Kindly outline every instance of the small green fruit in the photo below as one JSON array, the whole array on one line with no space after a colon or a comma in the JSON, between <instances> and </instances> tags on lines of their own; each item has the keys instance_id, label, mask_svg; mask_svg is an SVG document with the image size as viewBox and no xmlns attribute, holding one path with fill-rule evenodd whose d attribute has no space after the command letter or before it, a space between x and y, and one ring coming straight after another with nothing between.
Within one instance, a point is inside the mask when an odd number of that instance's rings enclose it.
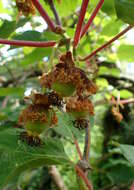
<instances>
[{"instance_id":1,"label":"small green fruit","mask_svg":"<svg viewBox=\"0 0 134 190\"><path fill-rule=\"evenodd\" d=\"M55 91L61 96L64 97L68 97L72 95L73 95L73 94L75 91L75 85L74 85L70 83L66 83L68 84L64 83L54 82L56 83L52 84L51 88Z\"/></svg>"},{"instance_id":2,"label":"small green fruit","mask_svg":"<svg viewBox=\"0 0 134 190\"><path fill-rule=\"evenodd\" d=\"M76 119L89 119L89 111L71 111L70 114Z\"/></svg>"}]
</instances>

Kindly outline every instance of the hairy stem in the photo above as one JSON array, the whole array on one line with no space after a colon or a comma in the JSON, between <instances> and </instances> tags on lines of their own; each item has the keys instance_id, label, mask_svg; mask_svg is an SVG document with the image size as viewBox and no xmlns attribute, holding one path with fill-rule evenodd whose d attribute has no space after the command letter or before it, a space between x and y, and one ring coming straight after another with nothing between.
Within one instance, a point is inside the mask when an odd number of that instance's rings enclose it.
<instances>
[{"instance_id":1,"label":"hairy stem","mask_svg":"<svg viewBox=\"0 0 134 190\"><path fill-rule=\"evenodd\" d=\"M54 32L55 32L56 28L56 27L52 20L48 15L40 3L39 0L32 0L33 3L36 8L47 23L50 29Z\"/></svg>"},{"instance_id":2,"label":"hairy stem","mask_svg":"<svg viewBox=\"0 0 134 190\"><path fill-rule=\"evenodd\" d=\"M76 171L79 177L80 176L82 178L88 188L88 190L93 190L93 187L91 183L88 179L86 175L80 167L76 165Z\"/></svg>"},{"instance_id":3,"label":"hairy stem","mask_svg":"<svg viewBox=\"0 0 134 190\"><path fill-rule=\"evenodd\" d=\"M80 61L84 61L88 60L94 56L99 52L105 48L118 39L126 33L131 29L133 28L133 25L129 25L128 27L123 30L123 31L118 34L113 38L109 41L107 42L103 45L97 49L87 56L83 58L79 58Z\"/></svg>"},{"instance_id":4,"label":"hairy stem","mask_svg":"<svg viewBox=\"0 0 134 190\"><path fill-rule=\"evenodd\" d=\"M91 25L98 12L101 8L104 2L104 0L100 0L96 7L91 15L91 16L88 21L87 24L86 23L82 30L81 37L82 38L85 34Z\"/></svg>"},{"instance_id":5,"label":"hairy stem","mask_svg":"<svg viewBox=\"0 0 134 190\"><path fill-rule=\"evenodd\" d=\"M82 26L84 19L87 8L89 1L90 0L83 0L81 7L81 8L78 21L75 33L74 40L73 44L74 48L78 45L80 38L81 34Z\"/></svg>"},{"instance_id":6,"label":"hairy stem","mask_svg":"<svg viewBox=\"0 0 134 190\"><path fill-rule=\"evenodd\" d=\"M83 156L83 160L86 160L88 163L89 159L90 147L91 138L90 137L90 129L89 125L88 125L85 130L85 144Z\"/></svg>"},{"instance_id":7,"label":"hairy stem","mask_svg":"<svg viewBox=\"0 0 134 190\"><path fill-rule=\"evenodd\" d=\"M53 13L55 17L56 23L57 25L61 26L61 21L57 11L54 4L53 0L48 0L48 2Z\"/></svg>"},{"instance_id":8,"label":"hairy stem","mask_svg":"<svg viewBox=\"0 0 134 190\"><path fill-rule=\"evenodd\" d=\"M22 46L37 47L52 47L56 45L56 42L55 41L43 42L30 41L26 41L20 40L22 41L16 40L12 40L0 39L0 44L5 44L15 46Z\"/></svg>"}]
</instances>

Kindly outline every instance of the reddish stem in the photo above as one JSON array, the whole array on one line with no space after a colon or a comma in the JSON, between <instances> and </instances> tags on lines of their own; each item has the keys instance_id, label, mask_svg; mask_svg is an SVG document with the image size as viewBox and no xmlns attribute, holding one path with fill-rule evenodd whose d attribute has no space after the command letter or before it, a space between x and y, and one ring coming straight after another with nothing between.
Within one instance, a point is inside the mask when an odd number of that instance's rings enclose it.
<instances>
[{"instance_id":1,"label":"reddish stem","mask_svg":"<svg viewBox=\"0 0 134 190\"><path fill-rule=\"evenodd\" d=\"M56 42L54 41L44 42L30 41L24 41L20 40L22 41L16 40L12 40L0 39L0 44L4 44L16 46L22 46L37 47L51 47L55 46Z\"/></svg>"},{"instance_id":2,"label":"reddish stem","mask_svg":"<svg viewBox=\"0 0 134 190\"><path fill-rule=\"evenodd\" d=\"M76 170L78 174L83 180L88 188L88 190L93 190L92 184L91 183L88 179L84 172L82 170L77 164L76 166Z\"/></svg>"},{"instance_id":3,"label":"reddish stem","mask_svg":"<svg viewBox=\"0 0 134 190\"><path fill-rule=\"evenodd\" d=\"M53 22L44 9L40 3L39 0L32 0L33 3L36 8L47 23L50 28L54 33L56 29L56 28L55 24Z\"/></svg>"},{"instance_id":4,"label":"reddish stem","mask_svg":"<svg viewBox=\"0 0 134 190\"><path fill-rule=\"evenodd\" d=\"M78 21L75 33L73 45L75 48L77 46L80 39L80 38L82 27L83 22L87 8L89 1L90 0L83 0L81 7L81 8Z\"/></svg>"},{"instance_id":5,"label":"reddish stem","mask_svg":"<svg viewBox=\"0 0 134 190\"><path fill-rule=\"evenodd\" d=\"M123 31L118 34L113 38L109 41L107 42L103 45L97 49L87 56L83 58L79 58L80 61L85 61L89 59L95 55L103 49L105 48L115 41L126 33L131 29L132 29L133 25L129 25L128 27L123 30Z\"/></svg>"},{"instance_id":6,"label":"reddish stem","mask_svg":"<svg viewBox=\"0 0 134 190\"><path fill-rule=\"evenodd\" d=\"M83 157L82 158L82 154L77 140L75 137L73 137L76 148L77 151L80 159L81 161Z\"/></svg>"},{"instance_id":7,"label":"reddish stem","mask_svg":"<svg viewBox=\"0 0 134 190\"><path fill-rule=\"evenodd\" d=\"M120 100L119 103L124 104L122 105L130 103L134 103L134 98L132 98L130 99ZM113 104L117 104L117 101L112 100L111 103Z\"/></svg>"},{"instance_id":8,"label":"reddish stem","mask_svg":"<svg viewBox=\"0 0 134 190\"><path fill-rule=\"evenodd\" d=\"M87 24L86 23L82 30L81 37L82 38L85 34L91 25L98 12L101 8L104 2L104 0L100 0L96 7L91 15L91 16L88 21Z\"/></svg>"}]
</instances>

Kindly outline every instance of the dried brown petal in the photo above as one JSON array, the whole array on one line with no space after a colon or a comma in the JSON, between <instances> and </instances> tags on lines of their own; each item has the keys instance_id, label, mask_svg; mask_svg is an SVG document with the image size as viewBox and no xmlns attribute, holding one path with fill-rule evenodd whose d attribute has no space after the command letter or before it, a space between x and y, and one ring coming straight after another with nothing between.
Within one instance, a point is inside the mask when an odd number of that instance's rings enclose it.
<instances>
[{"instance_id":1,"label":"dried brown petal","mask_svg":"<svg viewBox=\"0 0 134 190\"><path fill-rule=\"evenodd\" d=\"M69 97L68 103L67 101L66 108L67 112L71 112L73 111L78 112L85 111L83 112L88 111L90 115L94 115L94 108L92 103L91 100L87 99L88 98L84 99L70 98Z\"/></svg>"},{"instance_id":2,"label":"dried brown petal","mask_svg":"<svg viewBox=\"0 0 134 190\"><path fill-rule=\"evenodd\" d=\"M94 81L89 80L85 73L82 69L75 67L72 57L72 56L71 52L67 52L67 53L62 55L60 59L60 63L56 65L54 69L50 72L48 74L44 74L40 79L40 81L41 85L46 87L49 88L55 83L67 84L71 84L75 86L76 88L76 92L78 96L82 96L84 92L87 95L91 95L96 93L98 89L96 85L92 82Z\"/></svg>"},{"instance_id":3,"label":"dried brown petal","mask_svg":"<svg viewBox=\"0 0 134 190\"><path fill-rule=\"evenodd\" d=\"M123 115L120 113L118 108L116 107L112 107L112 111L111 109L113 115L118 122L120 123L123 119Z\"/></svg>"},{"instance_id":4,"label":"dried brown petal","mask_svg":"<svg viewBox=\"0 0 134 190\"><path fill-rule=\"evenodd\" d=\"M46 108L45 110L44 106L40 105L30 105L22 111L19 117L19 122L20 124L24 124L28 122L29 121L33 123L37 121L43 123L47 122L48 121L46 113Z\"/></svg>"}]
</instances>

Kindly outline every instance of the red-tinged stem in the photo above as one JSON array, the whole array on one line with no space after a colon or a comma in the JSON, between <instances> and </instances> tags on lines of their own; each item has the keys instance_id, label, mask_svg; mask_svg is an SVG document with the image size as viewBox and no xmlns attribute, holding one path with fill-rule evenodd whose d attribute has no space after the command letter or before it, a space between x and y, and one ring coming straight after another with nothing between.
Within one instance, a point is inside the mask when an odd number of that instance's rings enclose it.
<instances>
[{"instance_id":1,"label":"red-tinged stem","mask_svg":"<svg viewBox=\"0 0 134 190\"><path fill-rule=\"evenodd\" d=\"M91 25L98 12L101 8L104 2L104 0L100 0L96 7L91 15L91 16L88 21L87 24L86 23L82 30L81 37L82 38L85 34Z\"/></svg>"},{"instance_id":2,"label":"red-tinged stem","mask_svg":"<svg viewBox=\"0 0 134 190\"><path fill-rule=\"evenodd\" d=\"M73 137L76 148L77 151L80 159L81 161L83 157L82 158L82 154L77 140L75 137Z\"/></svg>"},{"instance_id":3,"label":"red-tinged stem","mask_svg":"<svg viewBox=\"0 0 134 190\"><path fill-rule=\"evenodd\" d=\"M113 38L109 41L97 49L87 56L83 58L79 58L80 61L84 61L88 60L94 56L99 52L105 48L118 39L126 33L131 29L133 28L133 25L129 25L128 27L123 30L123 31L118 34Z\"/></svg>"},{"instance_id":4,"label":"red-tinged stem","mask_svg":"<svg viewBox=\"0 0 134 190\"><path fill-rule=\"evenodd\" d=\"M87 177L80 167L76 165L76 170L78 174L83 180L88 188L88 190L93 190L93 187L91 183L88 179Z\"/></svg>"},{"instance_id":5,"label":"red-tinged stem","mask_svg":"<svg viewBox=\"0 0 134 190\"><path fill-rule=\"evenodd\" d=\"M90 0L83 0L80 12L78 21L75 33L74 40L73 44L74 48L78 45L80 39L82 27L83 22L87 8L89 1Z\"/></svg>"},{"instance_id":6,"label":"red-tinged stem","mask_svg":"<svg viewBox=\"0 0 134 190\"><path fill-rule=\"evenodd\" d=\"M5 44L15 46L22 46L37 47L43 47L41 48L46 47L52 47L56 45L56 42L55 41L43 42L29 41L24 41L20 40L22 41L16 40L12 40L0 39L0 44Z\"/></svg>"},{"instance_id":7,"label":"red-tinged stem","mask_svg":"<svg viewBox=\"0 0 134 190\"><path fill-rule=\"evenodd\" d=\"M48 0L48 2L53 13L55 17L56 23L57 25L61 26L61 21L55 6L53 0Z\"/></svg>"},{"instance_id":8,"label":"red-tinged stem","mask_svg":"<svg viewBox=\"0 0 134 190\"><path fill-rule=\"evenodd\" d=\"M47 23L50 28L54 33L56 29L56 28L55 24L53 22L44 9L40 3L39 0L32 0L33 3L36 8Z\"/></svg>"},{"instance_id":9,"label":"red-tinged stem","mask_svg":"<svg viewBox=\"0 0 134 190\"><path fill-rule=\"evenodd\" d=\"M119 103L124 104L122 105L130 103L134 103L134 98L132 98L130 99L120 100ZM113 104L117 104L117 101L113 101L112 99L111 103Z\"/></svg>"}]
</instances>

